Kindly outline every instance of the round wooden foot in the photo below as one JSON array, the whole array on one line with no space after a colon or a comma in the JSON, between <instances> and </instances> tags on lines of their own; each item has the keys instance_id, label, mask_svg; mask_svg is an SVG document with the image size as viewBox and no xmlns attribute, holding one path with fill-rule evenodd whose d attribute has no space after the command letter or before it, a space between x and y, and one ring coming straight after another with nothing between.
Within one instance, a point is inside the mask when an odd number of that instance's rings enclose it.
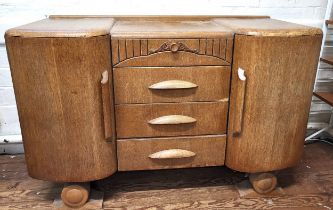
<instances>
[{"instance_id":1,"label":"round wooden foot","mask_svg":"<svg viewBox=\"0 0 333 210\"><path fill-rule=\"evenodd\" d=\"M250 183L251 183L253 188L257 193L262 194L266 194L272 191L276 188L277 183L277 179L275 175L271 173L253 173L255 174L250 174L249 179Z\"/></svg>"},{"instance_id":2,"label":"round wooden foot","mask_svg":"<svg viewBox=\"0 0 333 210\"><path fill-rule=\"evenodd\" d=\"M78 184L66 184L63 189L61 193L61 198L64 204L70 207L80 207L84 205L88 200L90 191L90 184L88 183L80 183Z\"/></svg>"}]
</instances>

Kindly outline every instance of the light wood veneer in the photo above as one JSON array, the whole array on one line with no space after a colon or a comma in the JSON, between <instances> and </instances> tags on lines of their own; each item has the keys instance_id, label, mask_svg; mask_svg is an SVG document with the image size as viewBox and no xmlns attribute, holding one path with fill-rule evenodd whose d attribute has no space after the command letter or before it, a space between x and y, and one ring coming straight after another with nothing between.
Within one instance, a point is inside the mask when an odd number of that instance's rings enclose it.
<instances>
[{"instance_id":1,"label":"light wood veneer","mask_svg":"<svg viewBox=\"0 0 333 210\"><path fill-rule=\"evenodd\" d=\"M195 102L204 101L216 101L223 100L227 101L229 97L230 81L230 67L220 66L195 66L191 67L159 67L153 68L147 67L113 68L114 80L115 104L149 103L176 102L182 102L191 101ZM178 80L191 83L196 85L190 88L166 88L150 88L152 85L171 80Z\"/></svg>"},{"instance_id":2,"label":"light wood veneer","mask_svg":"<svg viewBox=\"0 0 333 210\"><path fill-rule=\"evenodd\" d=\"M320 29L274 20L267 17L181 16L170 17L120 16L85 17L79 16L52 16L51 18L8 30L5 36L21 126L29 175L33 177L52 181L73 182L85 182L107 177L119 170L138 170L223 165L226 157L226 165L235 170L252 173L273 171L295 165L301 156L322 36ZM255 186L263 186L270 190L275 186L274 175L269 175L271 186L267 187L266 177L251 180ZM239 68L244 70L243 80L239 80ZM266 184L256 184L255 180Z\"/></svg>"},{"instance_id":3,"label":"light wood veneer","mask_svg":"<svg viewBox=\"0 0 333 210\"><path fill-rule=\"evenodd\" d=\"M172 136L196 135L211 134L225 134L226 130L228 107L228 102L222 101L220 102L203 102L199 103L195 102L187 103L169 103L130 105L116 105L116 117L117 125L116 123L117 137L120 138L147 137ZM168 116L170 115L182 115L191 117L197 120L195 121L197 122L180 124L164 124L155 125L148 122L152 120L164 116Z\"/></svg>"},{"instance_id":4,"label":"light wood veneer","mask_svg":"<svg viewBox=\"0 0 333 210\"><path fill-rule=\"evenodd\" d=\"M223 165L225 156L224 152L226 143L226 135L221 135L219 136L204 136L188 137L166 138L142 139L123 139L117 141L118 164L118 168L120 171L135 170L145 170L175 168L200 167L207 166L214 166ZM172 149L185 150L194 153L194 155L188 155L188 157L168 158L151 158L151 154Z\"/></svg>"}]
</instances>

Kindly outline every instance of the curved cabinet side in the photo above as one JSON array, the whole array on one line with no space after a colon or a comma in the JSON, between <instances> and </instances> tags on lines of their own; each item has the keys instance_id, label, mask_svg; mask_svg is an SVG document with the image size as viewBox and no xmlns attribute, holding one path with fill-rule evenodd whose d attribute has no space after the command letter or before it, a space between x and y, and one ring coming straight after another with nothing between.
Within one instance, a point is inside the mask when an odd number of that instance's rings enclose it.
<instances>
[{"instance_id":1,"label":"curved cabinet side","mask_svg":"<svg viewBox=\"0 0 333 210\"><path fill-rule=\"evenodd\" d=\"M227 148L226 165L232 169L244 172L263 172L281 169L295 165L301 159L308 117L320 48L322 35L310 36L274 37L235 35L235 41L232 74ZM244 102L237 99L242 87L242 81L238 79L237 71L239 67L245 70L246 82ZM243 109L237 109L238 103L243 103ZM241 130L239 134L235 133L240 124ZM242 113L237 113L237 110L242 110Z\"/></svg>"},{"instance_id":2,"label":"curved cabinet side","mask_svg":"<svg viewBox=\"0 0 333 210\"><path fill-rule=\"evenodd\" d=\"M107 142L104 135L101 84L101 74L106 70L111 74L110 35L85 38L27 38L6 36L6 43L10 64L17 104L22 133L26 159L29 175L34 178L53 181L70 182L81 182L101 179L114 173L117 169L115 141ZM110 94L110 99L114 98Z\"/></svg>"}]
</instances>

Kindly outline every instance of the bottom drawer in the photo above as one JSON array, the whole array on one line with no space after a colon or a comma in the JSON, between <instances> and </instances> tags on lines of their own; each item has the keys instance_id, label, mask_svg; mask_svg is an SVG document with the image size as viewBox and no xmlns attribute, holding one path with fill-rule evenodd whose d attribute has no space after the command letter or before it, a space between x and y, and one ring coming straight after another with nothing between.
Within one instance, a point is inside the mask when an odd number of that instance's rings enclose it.
<instances>
[{"instance_id":1,"label":"bottom drawer","mask_svg":"<svg viewBox=\"0 0 333 210\"><path fill-rule=\"evenodd\" d=\"M137 170L163 169L213 166L224 165L225 154L226 136L224 135L216 135L212 136L202 136L188 137L166 138L138 139L125 139L117 140L118 169L121 171Z\"/></svg>"}]
</instances>

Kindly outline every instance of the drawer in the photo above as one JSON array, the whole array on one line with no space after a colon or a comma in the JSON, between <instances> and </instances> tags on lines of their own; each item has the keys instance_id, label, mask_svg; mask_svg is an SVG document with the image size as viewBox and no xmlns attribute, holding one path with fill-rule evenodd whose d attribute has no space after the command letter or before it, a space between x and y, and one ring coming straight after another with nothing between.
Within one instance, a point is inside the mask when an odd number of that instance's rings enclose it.
<instances>
[{"instance_id":1,"label":"drawer","mask_svg":"<svg viewBox=\"0 0 333 210\"><path fill-rule=\"evenodd\" d=\"M151 137L172 136L195 135L218 134L224 134L226 130L228 103L227 101L221 101L217 102L209 102L171 103L149 104L125 105L116 105L116 126L117 138Z\"/></svg>"},{"instance_id":2,"label":"drawer","mask_svg":"<svg viewBox=\"0 0 333 210\"><path fill-rule=\"evenodd\" d=\"M117 140L117 146L118 168L120 171L135 170L165 169L174 168L198 167L211 166L219 166L224 165L226 138L224 135L218 135L214 136L204 136L168 138L138 139L127 139Z\"/></svg>"},{"instance_id":3,"label":"drawer","mask_svg":"<svg viewBox=\"0 0 333 210\"><path fill-rule=\"evenodd\" d=\"M229 96L230 74L230 67L224 66L201 66L199 67L157 67L153 68L149 67L118 68L114 68L113 72L114 80L115 102L116 104L139 103L174 102L195 101L216 101L228 98Z\"/></svg>"},{"instance_id":4,"label":"drawer","mask_svg":"<svg viewBox=\"0 0 333 210\"><path fill-rule=\"evenodd\" d=\"M121 67L138 66L182 66L205 65L230 65L232 56L233 38L231 37L220 37L222 38L210 39L212 38L204 39L120 39L112 38L111 44L112 52L112 60L113 66Z\"/></svg>"}]
</instances>

